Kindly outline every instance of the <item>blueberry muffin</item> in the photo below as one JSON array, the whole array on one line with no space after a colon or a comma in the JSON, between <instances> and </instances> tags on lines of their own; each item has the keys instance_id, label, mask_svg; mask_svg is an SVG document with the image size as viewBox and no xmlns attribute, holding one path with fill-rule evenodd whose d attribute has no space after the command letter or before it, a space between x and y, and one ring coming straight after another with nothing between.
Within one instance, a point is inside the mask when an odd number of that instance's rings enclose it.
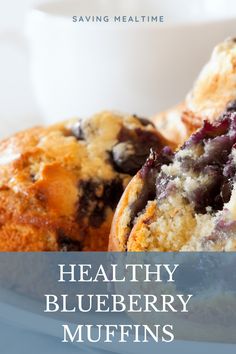
<instances>
[{"instance_id":1,"label":"blueberry muffin","mask_svg":"<svg viewBox=\"0 0 236 354\"><path fill-rule=\"evenodd\" d=\"M194 85L193 89L187 96L184 102L169 110L153 117L153 120L158 130L168 139L173 140L182 145L192 133L202 126L203 121L207 119L208 121L212 122L220 116L224 111L228 103L236 99L236 38L230 38L216 46L209 61L204 67Z\"/></svg>"},{"instance_id":2,"label":"blueberry muffin","mask_svg":"<svg viewBox=\"0 0 236 354\"><path fill-rule=\"evenodd\" d=\"M1 142L0 149L0 251L55 251L106 250L112 217L115 208L123 191L130 179L140 168L149 154L150 147L160 150L167 142L154 128L149 121L133 116L123 116L116 114L105 112L87 119L81 120L75 119L48 127L36 127L17 134Z\"/></svg>"},{"instance_id":3,"label":"blueberry muffin","mask_svg":"<svg viewBox=\"0 0 236 354\"><path fill-rule=\"evenodd\" d=\"M145 164L132 180L126 190L118 206L112 227L110 239L110 250L127 251L236 251L236 107L233 101L224 113L213 123L205 121L203 127L193 134L185 144L174 154L170 148L164 148L160 153L152 152Z\"/></svg>"}]
</instances>

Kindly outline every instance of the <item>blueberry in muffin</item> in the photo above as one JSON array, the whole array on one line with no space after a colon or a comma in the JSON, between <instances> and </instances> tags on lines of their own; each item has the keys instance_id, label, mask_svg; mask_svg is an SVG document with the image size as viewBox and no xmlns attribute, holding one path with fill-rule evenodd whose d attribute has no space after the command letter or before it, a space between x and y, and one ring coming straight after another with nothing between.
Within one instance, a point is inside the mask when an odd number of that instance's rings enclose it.
<instances>
[{"instance_id":1,"label":"blueberry in muffin","mask_svg":"<svg viewBox=\"0 0 236 354\"><path fill-rule=\"evenodd\" d=\"M124 116L109 112L104 112L85 119L75 119L48 127L36 127L17 134L1 142L0 149L0 251L99 251L107 249L109 231L114 211L119 199L131 177L138 171L149 154L150 148L161 149L167 142L154 128L149 121L133 116Z\"/></svg>"},{"instance_id":2,"label":"blueberry in muffin","mask_svg":"<svg viewBox=\"0 0 236 354\"><path fill-rule=\"evenodd\" d=\"M213 123L205 121L203 126L186 141L179 150L174 153L170 148L164 148L160 153L152 152L142 168L131 181L120 201L115 215L110 237L110 250L133 251L236 251L236 111L235 102L230 102L225 112Z\"/></svg>"}]
</instances>

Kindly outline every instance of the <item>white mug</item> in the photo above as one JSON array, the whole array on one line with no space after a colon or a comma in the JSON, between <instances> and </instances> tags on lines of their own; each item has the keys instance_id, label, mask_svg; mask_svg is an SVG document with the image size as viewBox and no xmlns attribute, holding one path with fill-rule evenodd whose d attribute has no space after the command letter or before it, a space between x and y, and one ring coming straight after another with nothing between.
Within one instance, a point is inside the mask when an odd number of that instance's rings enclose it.
<instances>
[{"instance_id":1,"label":"white mug","mask_svg":"<svg viewBox=\"0 0 236 354\"><path fill-rule=\"evenodd\" d=\"M58 2L46 3L33 9L29 14L27 32L30 44L31 66L31 76L36 97L45 119L50 122L75 116L86 116L104 109L109 109L149 116L172 105L183 99L200 69L208 58L214 46L225 38L236 34L235 18L236 14L236 4L235 0L125 0L66 0ZM152 22L114 23L113 16L135 16L139 19L148 15L163 16L165 22ZM109 16L110 22L79 22L78 18L87 16ZM73 16L77 16L77 22L73 22Z\"/></svg>"}]
</instances>

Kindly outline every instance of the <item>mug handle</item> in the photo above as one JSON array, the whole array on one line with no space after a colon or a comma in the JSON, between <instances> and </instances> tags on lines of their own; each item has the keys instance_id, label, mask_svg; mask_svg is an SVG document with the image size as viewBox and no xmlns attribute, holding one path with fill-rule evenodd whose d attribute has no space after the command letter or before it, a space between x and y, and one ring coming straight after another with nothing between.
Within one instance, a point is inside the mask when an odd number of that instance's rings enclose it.
<instances>
[{"instance_id":1,"label":"mug handle","mask_svg":"<svg viewBox=\"0 0 236 354\"><path fill-rule=\"evenodd\" d=\"M28 47L26 35L22 32L19 31L19 32L12 30L7 30L0 32L0 42L7 42L9 45L9 43L17 48L18 48L19 51L24 52L27 57L28 55Z\"/></svg>"}]
</instances>

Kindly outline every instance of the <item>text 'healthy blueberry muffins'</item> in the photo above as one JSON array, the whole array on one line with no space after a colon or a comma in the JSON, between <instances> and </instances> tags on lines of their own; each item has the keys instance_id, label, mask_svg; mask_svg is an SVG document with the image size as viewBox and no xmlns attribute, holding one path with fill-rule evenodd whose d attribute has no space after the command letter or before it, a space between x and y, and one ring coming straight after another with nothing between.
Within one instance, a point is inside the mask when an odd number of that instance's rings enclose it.
<instances>
[{"instance_id":1,"label":"text 'healthy blueberry muffins'","mask_svg":"<svg viewBox=\"0 0 236 354\"><path fill-rule=\"evenodd\" d=\"M147 158L151 147L159 150L168 142L158 134L150 122L135 116L123 116L108 112L104 112L87 119L81 120L76 119L46 128L33 128L15 135L1 142L0 149L0 251L55 251L106 250L112 217L118 201L131 177L138 171Z\"/></svg>"},{"instance_id":2,"label":"text 'healthy blueberry muffins'","mask_svg":"<svg viewBox=\"0 0 236 354\"><path fill-rule=\"evenodd\" d=\"M126 190L119 204L114 219L110 239L110 250L123 251L236 251L236 103L231 102L226 111L215 123L205 122L202 128L192 135L188 141L174 154L170 148L164 148L160 154L153 152L142 168L132 180Z\"/></svg>"}]
</instances>

